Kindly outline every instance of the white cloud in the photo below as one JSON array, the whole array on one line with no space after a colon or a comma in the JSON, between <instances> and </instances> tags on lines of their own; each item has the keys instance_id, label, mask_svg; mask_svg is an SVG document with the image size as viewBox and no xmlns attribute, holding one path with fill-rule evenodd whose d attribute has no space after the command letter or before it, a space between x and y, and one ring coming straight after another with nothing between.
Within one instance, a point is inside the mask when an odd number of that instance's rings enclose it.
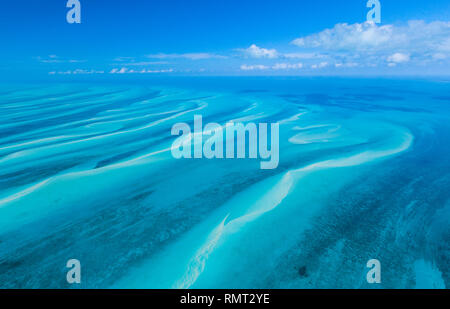
<instances>
[{"instance_id":1,"label":"white cloud","mask_svg":"<svg viewBox=\"0 0 450 309\"><path fill-rule=\"evenodd\" d=\"M292 64L288 63L278 63L273 66L272 67L273 70L284 70L295 69L299 69L303 68L303 64L301 63L296 63Z\"/></svg>"},{"instance_id":2,"label":"white cloud","mask_svg":"<svg viewBox=\"0 0 450 309\"><path fill-rule=\"evenodd\" d=\"M256 70L265 70L269 69L269 67L264 65L244 65L246 64L240 66L241 70L247 71Z\"/></svg>"},{"instance_id":3,"label":"white cloud","mask_svg":"<svg viewBox=\"0 0 450 309\"><path fill-rule=\"evenodd\" d=\"M285 58L286 59L314 59L325 58L326 56L322 54L313 52L302 52L286 53L282 53L274 49L268 49L259 47L253 43L251 46L245 49L236 49L239 51L245 56L249 58L253 58L262 59L262 58L269 59Z\"/></svg>"},{"instance_id":4,"label":"white cloud","mask_svg":"<svg viewBox=\"0 0 450 309\"><path fill-rule=\"evenodd\" d=\"M253 44L248 48L240 51L243 51L246 56L253 58L264 58L273 59L279 57L278 53L275 49L271 49L261 48Z\"/></svg>"},{"instance_id":5,"label":"white cloud","mask_svg":"<svg viewBox=\"0 0 450 309\"><path fill-rule=\"evenodd\" d=\"M157 54L147 55L148 58L159 59L183 59L194 60L213 59L225 59L228 57L224 56L215 54L207 53L194 53L174 54L168 54L161 53Z\"/></svg>"},{"instance_id":6,"label":"white cloud","mask_svg":"<svg viewBox=\"0 0 450 309\"><path fill-rule=\"evenodd\" d=\"M443 53L436 53L432 55L432 58L435 60L443 60L447 58L449 56Z\"/></svg>"},{"instance_id":7,"label":"white cloud","mask_svg":"<svg viewBox=\"0 0 450 309\"><path fill-rule=\"evenodd\" d=\"M147 70L144 69L138 72L141 74L162 73L170 73L175 71L172 69L167 69L155 70L151 70L147 69Z\"/></svg>"},{"instance_id":8,"label":"white cloud","mask_svg":"<svg viewBox=\"0 0 450 309\"><path fill-rule=\"evenodd\" d=\"M145 66L161 64L166 64L169 62L165 61L148 61L134 57L117 57L112 60L116 63L114 63L110 65L117 66Z\"/></svg>"},{"instance_id":9,"label":"white cloud","mask_svg":"<svg viewBox=\"0 0 450 309\"><path fill-rule=\"evenodd\" d=\"M304 47L306 45L305 40L305 38L298 38L294 40L291 43L300 47Z\"/></svg>"},{"instance_id":10,"label":"white cloud","mask_svg":"<svg viewBox=\"0 0 450 309\"><path fill-rule=\"evenodd\" d=\"M395 53L393 54L387 58L388 63L389 62L398 63L409 62L410 58L410 55L408 54L399 53Z\"/></svg>"},{"instance_id":11,"label":"white cloud","mask_svg":"<svg viewBox=\"0 0 450 309\"><path fill-rule=\"evenodd\" d=\"M333 28L324 30L318 33L308 36L296 39L292 43L300 47L315 48L321 48L327 50L345 50L360 51L391 50L396 48L424 50L433 50L450 51L450 22L446 22L436 21L428 23L420 21L410 21L405 25L400 26L396 25L387 25L379 26L372 22L349 24L344 23L340 24L336 24Z\"/></svg>"},{"instance_id":12,"label":"white cloud","mask_svg":"<svg viewBox=\"0 0 450 309\"><path fill-rule=\"evenodd\" d=\"M327 67L329 65L328 62L322 62L318 64L314 64L310 67L313 69L318 69Z\"/></svg>"},{"instance_id":13,"label":"white cloud","mask_svg":"<svg viewBox=\"0 0 450 309\"><path fill-rule=\"evenodd\" d=\"M72 74L104 74L104 71L91 70L77 69L72 71Z\"/></svg>"},{"instance_id":14,"label":"white cloud","mask_svg":"<svg viewBox=\"0 0 450 309\"><path fill-rule=\"evenodd\" d=\"M114 68L108 73L113 74L134 74L132 73L138 74L157 73L169 73L174 72L174 69L170 68L171 69L161 69L153 70L147 69L137 70L131 69L124 67L120 68Z\"/></svg>"},{"instance_id":15,"label":"white cloud","mask_svg":"<svg viewBox=\"0 0 450 309\"><path fill-rule=\"evenodd\" d=\"M129 62L134 61L135 58L133 57L116 57L114 60L114 61L119 62Z\"/></svg>"},{"instance_id":16,"label":"white cloud","mask_svg":"<svg viewBox=\"0 0 450 309\"><path fill-rule=\"evenodd\" d=\"M265 70L294 70L303 68L304 65L301 63L277 63L271 66L259 64L255 65L241 65L240 69L244 71Z\"/></svg>"},{"instance_id":17,"label":"white cloud","mask_svg":"<svg viewBox=\"0 0 450 309\"><path fill-rule=\"evenodd\" d=\"M166 61L141 61L139 62L132 62L122 63L119 65L130 66L144 66L155 65L164 64L168 64L168 62Z\"/></svg>"},{"instance_id":18,"label":"white cloud","mask_svg":"<svg viewBox=\"0 0 450 309\"><path fill-rule=\"evenodd\" d=\"M359 64L355 62L350 62L346 63L335 63L335 67L338 68L350 68L357 67Z\"/></svg>"},{"instance_id":19,"label":"white cloud","mask_svg":"<svg viewBox=\"0 0 450 309\"><path fill-rule=\"evenodd\" d=\"M450 52L450 37L448 38L443 40L441 44L438 45L437 49L440 51Z\"/></svg>"},{"instance_id":20,"label":"white cloud","mask_svg":"<svg viewBox=\"0 0 450 309\"><path fill-rule=\"evenodd\" d=\"M76 70L58 71L52 71L47 74L52 75L57 75L55 74L62 75L74 75L81 74L79 75L94 74L103 74L106 72L102 71L92 70L78 69L74 69Z\"/></svg>"},{"instance_id":21,"label":"white cloud","mask_svg":"<svg viewBox=\"0 0 450 309\"><path fill-rule=\"evenodd\" d=\"M291 43L309 52L312 50L318 54L327 53L327 61L332 61L336 63L335 67L344 67L346 63L359 62L359 66L377 66L386 62L393 63L402 63L411 62L411 64L427 64L431 61L441 61L449 58L450 50L450 22L435 21L431 22L416 20L404 24L388 25L378 25L372 22L349 24L345 23L337 24L332 28L308 36L297 38ZM314 65L316 69L320 65Z\"/></svg>"},{"instance_id":22,"label":"white cloud","mask_svg":"<svg viewBox=\"0 0 450 309\"><path fill-rule=\"evenodd\" d=\"M34 58L36 59L41 63L53 63L51 64L60 63L82 63L87 61L85 60L67 59L65 59L61 58L56 55L48 55L50 56L43 57L39 56Z\"/></svg>"},{"instance_id":23,"label":"white cloud","mask_svg":"<svg viewBox=\"0 0 450 309\"><path fill-rule=\"evenodd\" d=\"M321 54L315 53L286 53L282 55L284 58L291 59L312 59L323 58L327 56Z\"/></svg>"},{"instance_id":24,"label":"white cloud","mask_svg":"<svg viewBox=\"0 0 450 309\"><path fill-rule=\"evenodd\" d=\"M350 25L345 23L336 25L331 29L326 29L319 33L305 37L296 39L292 43L300 47L304 47L321 48L329 50L338 50L342 49L363 50L384 45L393 37L394 27L390 25L378 26L372 22L367 22L360 24L358 23Z\"/></svg>"}]
</instances>

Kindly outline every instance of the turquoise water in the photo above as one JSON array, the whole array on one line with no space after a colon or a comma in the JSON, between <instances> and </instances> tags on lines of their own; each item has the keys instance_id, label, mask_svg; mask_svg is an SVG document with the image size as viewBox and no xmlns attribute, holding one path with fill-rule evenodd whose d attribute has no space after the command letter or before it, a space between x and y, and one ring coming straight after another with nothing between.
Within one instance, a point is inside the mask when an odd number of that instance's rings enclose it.
<instances>
[{"instance_id":1,"label":"turquoise water","mask_svg":"<svg viewBox=\"0 0 450 309\"><path fill-rule=\"evenodd\" d=\"M122 84L3 85L0 91L0 288L444 288L450 285L450 155L450 82L445 80L357 79L327 78L179 78ZM260 170L260 160L242 159L173 159L170 149L175 137L170 135L172 126L180 122L193 123L194 115L202 115L204 123L216 122L223 126L228 122L280 123L280 161L277 170ZM81 263L82 283L70 286L66 280L66 261L77 258ZM366 262L377 258L382 264L382 284L368 285Z\"/></svg>"}]
</instances>

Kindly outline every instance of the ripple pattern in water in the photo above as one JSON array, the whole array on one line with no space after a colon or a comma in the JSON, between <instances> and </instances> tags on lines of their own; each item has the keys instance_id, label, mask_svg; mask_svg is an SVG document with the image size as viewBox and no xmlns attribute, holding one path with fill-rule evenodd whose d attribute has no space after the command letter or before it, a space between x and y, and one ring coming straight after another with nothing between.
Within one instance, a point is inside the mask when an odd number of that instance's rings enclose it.
<instances>
[{"instance_id":1,"label":"ripple pattern in water","mask_svg":"<svg viewBox=\"0 0 450 309\"><path fill-rule=\"evenodd\" d=\"M450 89L450 84L436 81L314 79L224 79L196 83L185 81L163 85L25 85L1 86L0 92L0 288L74 288L66 282L66 262L70 259L81 260L83 288L372 288L366 281L366 261L376 258L382 262L382 288L449 287L450 149L449 144L450 104L444 99ZM229 122L280 123L280 161L277 170L260 170L260 160L241 160L173 159L171 128L176 123L185 122L192 126L194 115L202 115L204 124L213 122L223 125Z\"/></svg>"}]
</instances>

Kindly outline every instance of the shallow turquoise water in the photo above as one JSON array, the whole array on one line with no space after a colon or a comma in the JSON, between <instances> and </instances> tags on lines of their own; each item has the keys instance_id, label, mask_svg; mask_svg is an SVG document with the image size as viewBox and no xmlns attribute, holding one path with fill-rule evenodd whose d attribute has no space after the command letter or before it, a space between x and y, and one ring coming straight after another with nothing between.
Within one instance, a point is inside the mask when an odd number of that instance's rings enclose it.
<instances>
[{"instance_id":1,"label":"shallow turquoise water","mask_svg":"<svg viewBox=\"0 0 450 309\"><path fill-rule=\"evenodd\" d=\"M4 85L0 90L0 288L405 288L426 287L444 288L449 286L450 150L450 82L441 80L355 79L323 78L181 78L126 84ZM181 122L192 124L194 115L203 115L203 123L236 121L280 124L280 161L277 170L260 170L260 160L241 160L173 159L169 148L176 137L170 135L172 125ZM366 282L366 262L371 259L379 259L382 266L382 284L372 286ZM70 259L79 259L82 267L82 284L74 286L66 282L66 262Z\"/></svg>"}]
</instances>

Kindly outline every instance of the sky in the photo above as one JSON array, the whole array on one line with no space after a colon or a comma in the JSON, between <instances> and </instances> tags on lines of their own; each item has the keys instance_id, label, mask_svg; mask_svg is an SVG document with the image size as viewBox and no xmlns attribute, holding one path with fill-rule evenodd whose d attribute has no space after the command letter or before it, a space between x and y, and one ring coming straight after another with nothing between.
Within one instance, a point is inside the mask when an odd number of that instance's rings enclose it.
<instances>
[{"instance_id":1,"label":"sky","mask_svg":"<svg viewBox=\"0 0 450 309\"><path fill-rule=\"evenodd\" d=\"M0 79L17 79L25 76L55 78L92 75L113 78L130 75L307 75L448 75L450 71L450 0L381 0L381 23L367 22L367 0L127 0L81 0L81 23L68 24L66 16L70 9L66 7L67 0L0 0Z\"/></svg>"}]
</instances>

